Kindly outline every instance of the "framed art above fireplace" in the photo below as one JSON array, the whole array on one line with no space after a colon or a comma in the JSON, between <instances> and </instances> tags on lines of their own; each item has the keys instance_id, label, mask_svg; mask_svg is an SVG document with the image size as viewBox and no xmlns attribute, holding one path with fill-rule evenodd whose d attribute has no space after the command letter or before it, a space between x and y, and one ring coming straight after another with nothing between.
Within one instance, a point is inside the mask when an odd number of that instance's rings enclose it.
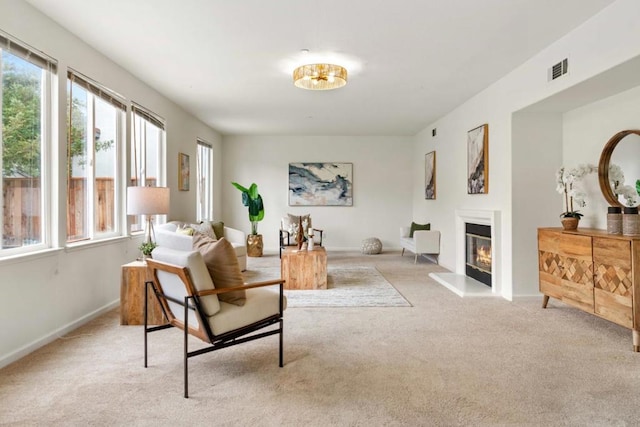
<instances>
[{"instance_id":1,"label":"framed art above fireplace","mask_svg":"<svg viewBox=\"0 0 640 427\"><path fill-rule=\"evenodd\" d=\"M484 124L469 131L467 138L467 154L468 160L467 183L468 194L487 194L489 187L488 182L489 172L488 165L489 161L488 156L488 124Z\"/></svg>"}]
</instances>

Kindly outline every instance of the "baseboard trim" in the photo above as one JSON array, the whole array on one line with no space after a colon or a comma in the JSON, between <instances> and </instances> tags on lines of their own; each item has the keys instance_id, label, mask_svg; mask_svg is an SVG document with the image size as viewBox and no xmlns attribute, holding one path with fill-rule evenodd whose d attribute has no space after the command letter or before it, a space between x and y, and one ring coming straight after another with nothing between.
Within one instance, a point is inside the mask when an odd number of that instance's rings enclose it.
<instances>
[{"instance_id":1,"label":"baseboard trim","mask_svg":"<svg viewBox=\"0 0 640 427\"><path fill-rule=\"evenodd\" d=\"M20 359L38 349L54 341L64 335L74 330L105 313L119 306L120 300L118 299L72 322L67 324L36 340L0 358L0 369Z\"/></svg>"}]
</instances>

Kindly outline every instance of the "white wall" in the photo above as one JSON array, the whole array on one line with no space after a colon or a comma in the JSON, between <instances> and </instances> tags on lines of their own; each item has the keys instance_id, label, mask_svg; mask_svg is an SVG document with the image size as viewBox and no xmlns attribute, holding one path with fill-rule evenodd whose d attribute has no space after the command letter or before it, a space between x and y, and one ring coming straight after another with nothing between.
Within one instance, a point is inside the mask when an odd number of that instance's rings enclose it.
<instances>
[{"instance_id":1,"label":"white wall","mask_svg":"<svg viewBox=\"0 0 640 427\"><path fill-rule=\"evenodd\" d=\"M517 295L534 295L538 293L537 228L541 225L559 226L559 214L563 211L563 199L555 190L555 174L562 164L562 115L558 113L517 113L513 115L512 128L512 151L513 163L519 166L512 168L512 231L513 251L511 259L516 262L511 262L513 273L512 294Z\"/></svg>"},{"instance_id":2,"label":"white wall","mask_svg":"<svg viewBox=\"0 0 640 427\"><path fill-rule=\"evenodd\" d=\"M266 250L277 250L280 219L288 213L299 214L311 213L314 227L325 230L323 245L330 249L360 249L363 238L376 237L381 239L384 249L399 249L399 227L411 223L412 159L412 139L407 137L263 136L224 136L223 141L223 174L222 191L224 203L222 220L229 225L250 232L247 208L241 204L241 193L230 184L234 180L247 187L253 182L257 184L265 205L265 219L259 224L258 232L262 234ZM304 207L288 205L288 165L292 162L353 162L353 207L326 206Z\"/></svg>"},{"instance_id":3,"label":"white wall","mask_svg":"<svg viewBox=\"0 0 640 427\"><path fill-rule=\"evenodd\" d=\"M434 123L428 126L417 136L415 146L413 206L414 216L427 215L443 233L441 264L453 271L455 267L454 228L453 212L455 208L500 210L502 219L501 294L509 300L515 295L526 295L536 292L537 275L530 274L537 266L535 229L541 226L557 226L560 222L552 221L548 209L560 213L562 208L560 196L556 192L552 177L547 176L557 165L579 163L582 156L597 164L598 157L581 150L561 150L554 144L570 144L559 139L557 121L549 119L555 130L540 131L542 136L547 131L551 140L542 142L536 147L515 146L520 143L527 144L530 138L516 133L527 128L529 124L518 122L518 129L512 129L513 114L544 99L555 95L611 68L640 55L640 2L633 0L619 0L588 21L535 56L503 78ZM467 195L464 183L466 160L466 132L483 123L489 123L489 195ZM423 200L418 189L423 185L422 168L418 157L434 149L438 152L437 183L438 200L431 202ZM552 82L547 82L547 69L568 56L570 73ZM549 186L546 193L539 199L532 198L531 186L536 181L518 174L540 174L540 186ZM564 156L549 167L549 152ZM436 126L439 136L431 139L431 130ZM595 223L602 223L602 217L606 212L601 212ZM536 169L535 162L546 162ZM551 202L555 193L558 202ZM526 120L523 115L517 120Z\"/></svg>"},{"instance_id":4,"label":"white wall","mask_svg":"<svg viewBox=\"0 0 640 427\"><path fill-rule=\"evenodd\" d=\"M631 129L640 129L640 86L627 91L567 112L563 115L563 158L572 160L571 167L581 163L592 163L597 165L602 149L610 138L619 131ZM585 216L580 222L581 226L606 229L606 213L608 204L602 195L595 173L587 177L583 182L587 193L587 206L581 209ZM640 178L640 137L631 134L620 142L612 157L612 161L621 166L625 174L625 183L635 187L635 181Z\"/></svg>"},{"instance_id":5,"label":"white wall","mask_svg":"<svg viewBox=\"0 0 640 427\"><path fill-rule=\"evenodd\" d=\"M441 245L440 264L450 270L455 271L456 252L454 211L461 208L468 209L496 210L504 214L508 209L508 195L510 188L508 152L503 143L509 139L506 134L510 130L501 123L498 106L499 100L488 98L475 98L454 111L417 135L414 153L414 166L413 217L427 217L434 228L442 232ZM489 124L489 165L488 194L467 195L467 132L483 124ZM436 150L436 200L425 200L422 188L424 184L424 155L431 150ZM430 136L432 127L437 127L437 137Z\"/></svg>"},{"instance_id":6,"label":"white wall","mask_svg":"<svg viewBox=\"0 0 640 427\"><path fill-rule=\"evenodd\" d=\"M10 260L0 260L0 324L6 325L0 329L0 367L43 345L107 309L118 306L120 289L120 266L135 259L140 238L123 237L112 241L69 249L58 249ZM171 216L195 218L195 187L192 174L192 192L176 192L177 183L177 152L188 153L194 163L196 154L196 138L200 137L212 143L217 161L216 170L220 171L221 141L220 135L147 86L34 9L26 2L18 0L1 0L0 5L0 29L58 60L58 105L60 112L66 111L66 69L71 67L151 110L166 119L168 184L171 189ZM61 192L53 192L55 205L60 217L58 224L61 231L53 236L54 246L64 247L64 233L66 209L66 195L64 191L65 116L61 112L55 137L60 143L57 150ZM219 184L215 189L216 215L220 214L221 197ZM220 183L219 171L215 182Z\"/></svg>"}]
</instances>

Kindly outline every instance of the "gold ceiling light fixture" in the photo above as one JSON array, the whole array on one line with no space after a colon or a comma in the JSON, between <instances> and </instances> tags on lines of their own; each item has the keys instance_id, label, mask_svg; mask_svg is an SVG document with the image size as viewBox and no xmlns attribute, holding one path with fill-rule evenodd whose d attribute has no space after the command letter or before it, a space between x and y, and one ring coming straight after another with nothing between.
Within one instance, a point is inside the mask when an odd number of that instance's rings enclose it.
<instances>
[{"instance_id":1,"label":"gold ceiling light fixture","mask_svg":"<svg viewBox=\"0 0 640 427\"><path fill-rule=\"evenodd\" d=\"M331 90L345 86L347 82L347 70L342 66L331 64L308 64L296 68L293 73L294 86L304 89L313 90Z\"/></svg>"}]
</instances>

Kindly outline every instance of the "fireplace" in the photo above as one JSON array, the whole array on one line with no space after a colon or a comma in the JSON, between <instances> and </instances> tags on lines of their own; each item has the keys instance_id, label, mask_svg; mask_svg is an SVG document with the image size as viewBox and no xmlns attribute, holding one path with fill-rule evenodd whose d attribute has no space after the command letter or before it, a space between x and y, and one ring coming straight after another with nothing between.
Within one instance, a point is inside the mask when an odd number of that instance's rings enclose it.
<instances>
[{"instance_id":1,"label":"fireplace","mask_svg":"<svg viewBox=\"0 0 640 427\"><path fill-rule=\"evenodd\" d=\"M455 272L431 272L429 276L456 294L461 297L475 297L502 296L510 300L512 295L504 295L501 285L501 234L500 211L492 210L477 210L455 209ZM473 262L467 262L468 251L467 240L471 240L471 251L478 252L478 247L482 248L477 256L472 257ZM484 271L484 281L480 278L468 277L469 270L473 270L473 272ZM471 232L473 239L468 237L467 225L484 226L480 229L475 229Z\"/></svg>"},{"instance_id":2,"label":"fireplace","mask_svg":"<svg viewBox=\"0 0 640 427\"><path fill-rule=\"evenodd\" d=\"M465 223L465 251L466 255L465 264L465 271L466 275L490 287L492 286L492 255L491 226L487 225L469 223Z\"/></svg>"}]
</instances>

